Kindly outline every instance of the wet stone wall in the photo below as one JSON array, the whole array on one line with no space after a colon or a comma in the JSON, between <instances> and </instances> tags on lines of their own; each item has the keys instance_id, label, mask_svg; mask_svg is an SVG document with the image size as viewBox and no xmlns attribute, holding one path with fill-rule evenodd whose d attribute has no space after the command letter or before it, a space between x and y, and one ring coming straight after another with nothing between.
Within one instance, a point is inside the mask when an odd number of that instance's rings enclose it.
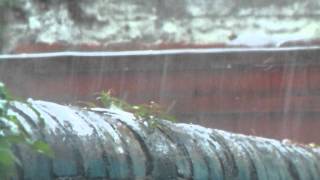
<instances>
[{"instance_id":1,"label":"wet stone wall","mask_svg":"<svg viewBox=\"0 0 320 180\"><path fill-rule=\"evenodd\" d=\"M193 179L197 180L208 179L225 180L229 179L250 180L278 180L282 179L291 180L308 180L320 178L319 150L301 145L296 145L263 138L233 134L218 130L209 129L196 125L171 123L167 121L160 121L156 127L149 127L146 122L137 120L132 114L116 108L105 109L101 108L86 109L68 106L64 106L49 102L29 100L30 105L35 109L32 111L26 104L14 103L9 114L16 115L27 131L49 143L55 153L55 157L51 160L47 157L34 154L30 150L19 146L15 151L22 160L22 166L17 169L16 179L142 179ZM37 127L37 118L34 110L39 112L46 125L44 130Z\"/></svg>"},{"instance_id":2,"label":"wet stone wall","mask_svg":"<svg viewBox=\"0 0 320 180\"><path fill-rule=\"evenodd\" d=\"M285 0L278 1L274 0L262 1L240 0L242 1L204 0L195 1L187 0L176 1L170 0L163 1L157 0L144 1L140 0L97 0L93 1L83 0L15 0L13 4L3 6L1 13L2 21L5 25L1 25L3 41L2 46L3 52L20 52L66 50L109 50L166 48L198 46L206 45L213 47L225 45L230 46L246 45L251 46L280 46L290 41L319 39L320 29L318 25L318 21L320 14L319 1L315 0L304 1L300 0L289 1ZM6 4L7 0L1 0L2 4Z\"/></svg>"}]
</instances>

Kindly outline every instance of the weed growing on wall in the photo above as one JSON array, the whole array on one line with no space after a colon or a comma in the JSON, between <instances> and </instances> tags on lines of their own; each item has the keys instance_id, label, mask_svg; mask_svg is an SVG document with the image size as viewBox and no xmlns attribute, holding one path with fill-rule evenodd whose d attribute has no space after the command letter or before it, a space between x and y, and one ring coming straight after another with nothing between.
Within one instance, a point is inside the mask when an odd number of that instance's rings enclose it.
<instances>
[{"instance_id":1,"label":"weed growing on wall","mask_svg":"<svg viewBox=\"0 0 320 180\"><path fill-rule=\"evenodd\" d=\"M111 91L109 90L110 91L100 93L97 99L104 107L109 108L113 106L117 107L124 110L132 113L135 117L138 120L146 122L148 125L148 127L155 128L160 126L162 125L158 122L161 120L166 120L174 122L176 121L175 117L172 116L167 113L159 104L152 101L147 104L132 105L122 100L111 95Z\"/></svg>"}]
</instances>

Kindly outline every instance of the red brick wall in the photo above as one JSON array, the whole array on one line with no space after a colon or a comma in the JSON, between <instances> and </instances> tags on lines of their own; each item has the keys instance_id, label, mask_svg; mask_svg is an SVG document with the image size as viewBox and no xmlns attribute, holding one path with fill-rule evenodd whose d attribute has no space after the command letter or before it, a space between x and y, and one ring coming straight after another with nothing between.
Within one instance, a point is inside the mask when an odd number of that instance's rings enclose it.
<instances>
[{"instance_id":1,"label":"red brick wall","mask_svg":"<svg viewBox=\"0 0 320 180\"><path fill-rule=\"evenodd\" d=\"M15 60L5 61L0 62L0 80L4 81L17 95L66 103L92 99L94 93L109 89L113 90L117 96L121 97L132 103L143 103L152 100L159 102L164 106L172 108L172 113L176 115L180 121L191 122L214 128L224 129L230 131L281 139L288 138L303 142L320 142L318 134L320 126L320 83L320 63L318 59L320 50L299 50L295 51L262 51L205 53L147 56L99 57L92 58L76 57L69 57Z\"/></svg>"}]
</instances>

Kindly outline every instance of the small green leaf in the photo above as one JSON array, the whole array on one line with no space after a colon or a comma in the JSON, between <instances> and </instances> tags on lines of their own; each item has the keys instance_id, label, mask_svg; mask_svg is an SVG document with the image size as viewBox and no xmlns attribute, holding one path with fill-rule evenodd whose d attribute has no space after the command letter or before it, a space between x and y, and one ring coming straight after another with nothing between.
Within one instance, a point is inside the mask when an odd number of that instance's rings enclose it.
<instances>
[{"instance_id":1,"label":"small green leaf","mask_svg":"<svg viewBox=\"0 0 320 180\"><path fill-rule=\"evenodd\" d=\"M115 106L126 111L130 112L134 115L137 120L143 120L147 121L148 124L151 129L161 126L161 123L159 123L160 119L163 120L167 120L173 122L175 122L175 118L172 116L168 115L166 111L157 103L153 101L151 101L147 104L136 105L132 105L120 99L111 96L111 90L107 91L105 91L101 92L97 98L98 101L106 108L110 108L111 106Z\"/></svg>"},{"instance_id":2,"label":"small green leaf","mask_svg":"<svg viewBox=\"0 0 320 180\"><path fill-rule=\"evenodd\" d=\"M46 143L42 141L38 140L34 142L33 142L31 146L32 148L33 149L38 152L46 155L52 158L54 157L54 153L50 146Z\"/></svg>"},{"instance_id":3,"label":"small green leaf","mask_svg":"<svg viewBox=\"0 0 320 180\"><path fill-rule=\"evenodd\" d=\"M18 159L12 152L10 148L0 148L0 162L1 166L8 167L6 168L11 168L15 165L13 164L16 163L20 165L21 163Z\"/></svg>"},{"instance_id":4,"label":"small green leaf","mask_svg":"<svg viewBox=\"0 0 320 180\"><path fill-rule=\"evenodd\" d=\"M1 137L0 140L0 150L1 148L10 149L11 144L8 142L7 137Z\"/></svg>"},{"instance_id":5,"label":"small green leaf","mask_svg":"<svg viewBox=\"0 0 320 180\"><path fill-rule=\"evenodd\" d=\"M10 143L16 143L14 144L23 143L27 140L26 139L23 135L19 134L20 135L10 135L5 137L5 140Z\"/></svg>"}]
</instances>

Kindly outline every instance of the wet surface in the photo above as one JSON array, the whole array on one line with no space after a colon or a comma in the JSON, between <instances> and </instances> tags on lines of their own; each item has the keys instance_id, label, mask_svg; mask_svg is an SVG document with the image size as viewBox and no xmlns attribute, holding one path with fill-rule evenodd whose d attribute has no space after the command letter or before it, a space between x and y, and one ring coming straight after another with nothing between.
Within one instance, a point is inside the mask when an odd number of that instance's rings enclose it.
<instances>
[{"instance_id":1,"label":"wet surface","mask_svg":"<svg viewBox=\"0 0 320 180\"><path fill-rule=\"evenodd\" d=\"M197 47L231 47L235 46L256 47L281 47L285 46L319 44L319 29L318 20L320 16L319 8L320 4L317 0L304 1L300 0L282 1L271 0L267 1L254 1L250 0L234 1L204 0L198 1L182 0L178 2L170 0L165 1L153 0L146 2L139 0L124 0L120 2L116 0L97 0L93 2L79 1L70 1L55 3L48 1L38 1L26 0L18 3L13 3L12 7L1 6L1 21L6 25L1 36L5 43L1 43L0 50L7 53L40 52L74 50L128 50L159 49Z\"/></svg>"},{"instance_id":2,"label":"wet surface","mask_svg":"<svg viewBox=\"0 0 320 180\"><path fill-rule=\"evenodd\" d=\"M318 120L320 107L319 90L319 79L320 65L318 60L319 52L319 47L291 47L293 48L217 49L193 49L158 51L97 52L66 52L31 54L7 55L0 55L0 79L19 97L51 100L60 103L76 103L80 101L92 101L96 93L103 91L112 90L116 96L133 104L140 104L154 101L159 103L166 108L182 122L191 122L213 128L248 134L280 139L288 138L300 142L308 143L312 142L319 143L318 128L320 124Z\"/></svg>"},{"instance_id":3,"label":"wet surface","mask_svg":"<svg viewBox=\"0 0 320 180\"><path fill-rule=\"evenodd\" d=\"M174 123L166 121L159 121L160 126L154 128L145 126L143 122L135 119L132 114L116 108L104 109L100 108L88 109L83 109L76 107L59 105L54 103L42 101L35 101L30 99L29 102L45 121L46 127L39 132L40 128L32 125L37 120L31 112L28 106L18 103L12 106L11 114L16 114L19 120L36 136L50 144L55 153L55 157L51 159L41 155L37 155L23 147L19 146L19 154L22 158L22 167L18 174L18 179L146 179L237 179L242 180L251 179L264 180L291 179L295 180L316 179L320 177L319 152L315 149L303 145L285 144L275 140L229 133L224 131L205 128L197 125Z\"/></svg>"}]
</instances>

